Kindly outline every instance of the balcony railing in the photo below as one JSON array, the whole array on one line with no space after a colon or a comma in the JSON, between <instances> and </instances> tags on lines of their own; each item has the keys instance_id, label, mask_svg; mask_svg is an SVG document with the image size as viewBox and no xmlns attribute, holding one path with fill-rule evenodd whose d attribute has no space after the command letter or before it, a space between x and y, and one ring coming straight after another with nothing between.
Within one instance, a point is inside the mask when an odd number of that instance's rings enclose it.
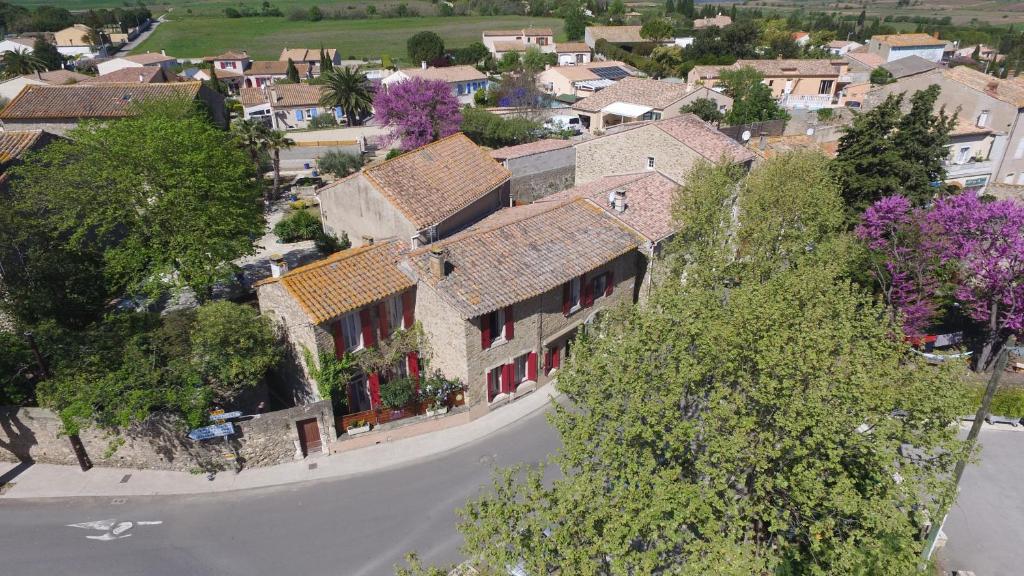
<instances>
[{"instance_id":1,"label":"balcony railing","mask_svg":"<svg viewBox=\"0 0 1024 576\"><path fill-rule=\"evenodd\" d=\"M990 160L980 160L970 159L965 162L959 162L947 159L944 163L945 170L948 178L962 177L963 176L990 173L994 170L994 162Z\"/></svg>"},{"instance_id":2,"label":"balcony railing","mask_svg":"<svg viewBox=\"0 0 1024 576\"><path fill-rule=\"evenodd\" d=\"M833 97L831 94L813 95L804 95L784 94L779 98L778 102L781 107L789 109L805 109L814 110L833 106Z\"/></svg>"},{"instance_id":3,"label":"balcony railing","mask_svg":"<svg viewBox=\"0 0 1024 576\"><path fill-rule=\"evenodd\" d=\"M387 408L382 406L369 410L336 416L336 429L339 435L350 428L354 424L358 422L367 424L374 428L383 424L425 414L431 406L425 402L414 402L402 408L396 409ZM445 405L452 408L465 405L465 391L451 393Z\"/></svg>"}]
</instances>

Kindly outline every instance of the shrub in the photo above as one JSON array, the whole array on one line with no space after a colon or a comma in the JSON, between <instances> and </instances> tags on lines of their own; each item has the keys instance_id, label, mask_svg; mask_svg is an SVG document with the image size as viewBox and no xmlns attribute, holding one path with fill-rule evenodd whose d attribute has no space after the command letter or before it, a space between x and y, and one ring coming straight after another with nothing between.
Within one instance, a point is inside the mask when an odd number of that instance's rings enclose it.
<instances>
[{"instance_id":1,"label":"shrub","mask_svg":"<svg viewBox=\"0 0 1024 576\"><path fill-rule=\"evenodd\" d=\"M318 159L318 168L323 172L331 174L336 177L341 178L359 170L362 166L364 162L362 156L358 154L352 154L336 150L330 150Z\"/></svg>"},{"instance_id":2,"label":"shrub","mask_svg":"<svg viewBox=\"0 0 1024 576\"><path fill-rule=\"evenodd\" d=\"M274 226L274 232L280 239L283 243L289 243L307 240L314 240L318 234L322 233L322 228L320 220L312 213L305 210L293 212L285 217Z\"/></svg>"},{"instance_id":3,"label":"shrub","mask_svg":"<svg viewBox=\"0 0 1024 576\"><path fill-rule=\"evenodd\" d=\"M817 110L817 119L821 122L828 122L832 120L834 116L834 112L832 108L821 108Z\"/></svg>"},{"instance_id":4,"label":"shrub","mask_svg":"<svg viewBox=\"0 0 1024 576\"><path fill-rule=\"evenodd\" d=\"M329 113L330 114L321 114L313 118L309 123L309 127L313 129L319 129L337 127L338 123L334 115Z\"/></svg>"},{"instance_id":5,"label":"shrub","mask_svg":"<svg viewBox=\"0 0 1024 576\"><path fill-rule=\"evenodd\" d=\"M389 150L385 158L387 160L400 156L404 152L399 148L394 148Z\"/></svg>"},{"instance_id":6,"label":"shrub","mask_svg":"<svg viewBox=\"0 0 1024 576\"><path fill-rule=\"evenodd\" d=\"M407 378L395 378L383 384L380 388L380 396L382 404L388 408L393 409L399 409L404 407L414 400L415 392L413 381Z\"/></svg>"},{"instance_id":7,"label":"shrub","mask_svg":"<svg viewBox=\"0 0 1024 576\"><path fill-rule=\"evenodd\" d=\"M350 241L346 233L342 232L341 239L321 229L315 236L314 240L317 250L326 255L341 251L351 247Z\"/></svg>"},{"instance_id":8,"label":"shrub","mask_svg":"<svg viewBox=\"0 0 1024 576\"><path fill-rule=\"evenodd\" d=\"M502 147L533 141L541 125L523 117L502 117L482 109L476 108L464 108L460 129L466 136L479 145L494 147Z\"/></svg>"},{"instance_id":9,"label":"shrub","mask_svg":"<svg viewBox=\"0 0 1024 576\"><path fill-rule=\"evenodd\" d=\"M230 7L224 9L225 16L228 18L241 18L242 15L237 9Z\"/></svg>"}]
</instances>

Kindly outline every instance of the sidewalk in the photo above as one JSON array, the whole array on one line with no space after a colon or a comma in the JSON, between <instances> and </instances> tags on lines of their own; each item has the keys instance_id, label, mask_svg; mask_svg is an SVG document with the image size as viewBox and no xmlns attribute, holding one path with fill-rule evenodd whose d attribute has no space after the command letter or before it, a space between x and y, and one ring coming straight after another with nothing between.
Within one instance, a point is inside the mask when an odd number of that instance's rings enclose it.
<instances>
[{"instance_id":1,"label":"sidewalk","mask_svg":"<svg viewBox=\"0 0 1024 576\"><path fill-rule=\"evenodd\" d=\"M379 444L336 454L310 457L304 460L263 468L247 469L238 474L221 471L212 482L204 476L175 471L137 470L122 468L95 468L82 473L77 467L35 463L13 478L0 499L102 496L140 496L213 493L264 487L314 480L335 479L376 472L409 464L456 449L488 436L547 406L558 393L551 384L517 401L469 423L423 435ZM22 465L17 463L1 462L0 477ZM131 477L125 482L121 482L127 474Z\"/></svg>"}]
</instances>

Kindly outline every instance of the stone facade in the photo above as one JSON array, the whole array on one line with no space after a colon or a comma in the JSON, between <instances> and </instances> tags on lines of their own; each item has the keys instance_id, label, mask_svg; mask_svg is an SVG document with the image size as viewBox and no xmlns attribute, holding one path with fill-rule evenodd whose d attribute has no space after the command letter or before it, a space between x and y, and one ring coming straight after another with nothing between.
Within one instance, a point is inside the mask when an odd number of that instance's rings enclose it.
<instances>
[{"instance_id":1,"label":"stone facade","mask_svg":"<svg viewBox=\"0 0 1024 576\"><path fill-rule=\"evenodd\" d=\"M95 466L191 471L230 467L232 461L223 455L235 449L247 468L269 466L303 458L296 422L317 418L323 451L335 437L333 412L329 402L317 402L311 404L263 414L235 424L236 434L230 437L227 444L220 438L197 442L188 438L184 423L174 418L155 415L121 434L122 443L113 452L108 448L119 443L118 437L98 429L83 429L80 437L92 462ZM0 407L0 461L28 461L77 466L77 461L68 438L60 433L61 425L59 417L49 410L36 408Z\"/></svg>"},{"instance_id":2,"label":"stone facade","mask_svg":"<svg viewBox=\"0 0 1024 576\"><path fill-rule=\"evenodd\" d=\"M690 171L703 157L692 149L654 126L648 125L582 142L576 145L576 172L575 181L577 185L611 175L635 173L649 169L648 158L654 158L654 168L671 178L681 182Z\"/></svg>"},{"instance_id":3,"label":"stone facade","mask_svg":"<svg viewBox=\"0 0 1024 576\"><path fill-rule=\"evenodd\" d=\"M450 377L458 377L468 384L467 403L475 413L498 407L520 395L530 392L552 380L558 372L546 364L547 350L559 350L560 363L564 363L566 343L571 341L580 325L591 321L602 311L618 305L634 303L637 293L638 274L643 275L645 258L634 250L588 273L586 278L593 278L605 272L613 272L614 288L611 295L596 297L592 305L572 312L567 316L563 314L563 285L512 306L513 322L513 338L483 349L481 339L481 317L458 321L458 312L446 304L428 288L421 286L417 301L417 317L432 341L431 368L437 368ZM513 362L515 358L531 353L537 354L537 380L520 383L512 394L499 394L488 402L486 373L490 369Z\"/></svg>"},{"instance_id":4,"label":"stone facade","mask_svg":"<svg viewBox=\"0 0 1024 576\"><path fill-rule=\"evenodd\" d=\"M502 162L512 174L510 185L511 199L517 204L527 204L559 191L572 187L575 181L576 161L576 153L572 146L516 158L510 158Z\"/></svg>"},{"instance_id":5,"label":"stone facade","mask_svg":"<svg viewBox=\"0 0 1024 576\"><path fill-rule=\"evenodd\" d=\"M331 336L324 329L309 322L305 314L294 299L280 283L274 282L261 285L256 289L261 312L271 317L281 329L285 342L285 359L277 368L278 382L284 385L281 391L287 393L291 402L297 405L322 400L310 377L309 367L306 363L304 351L308 350L315 358L320 350L332 346Z\"/></svg>"}]
</instances>

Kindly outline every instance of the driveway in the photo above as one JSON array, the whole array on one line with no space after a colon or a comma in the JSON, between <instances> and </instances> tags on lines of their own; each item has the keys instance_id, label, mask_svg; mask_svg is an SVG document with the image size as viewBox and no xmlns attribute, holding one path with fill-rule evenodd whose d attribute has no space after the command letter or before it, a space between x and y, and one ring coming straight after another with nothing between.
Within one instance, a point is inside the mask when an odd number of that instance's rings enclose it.
<instances>
[{"instance_id":1,"label":"driveway","mask_svg":"<svg viewBox=\"0 0 1024 576\"><path fill-rule=\"evenodd\" d=\"M969 570L980 576L1016 576L1024 572L1024 480L1024 429L997 429L986 425L979 436L982 449L979 462L969 465L962 480L959 497L947 518L944 529L949 541L938 553L944 570Z\"/></svg>"},{"instance_id":2,"label":"driveway","mask_svg":"<svg viewBox=\"0 0 1024 576\"><path fill-rule=\"evenodd\" d=\"M127 53L133 50L150 36L160 24L166 21L165 18L166 14L163 14L153 21L147 29L141 33L133 40L125 44L119 51L119 53Z\"/></svg>"}]
</instances>

